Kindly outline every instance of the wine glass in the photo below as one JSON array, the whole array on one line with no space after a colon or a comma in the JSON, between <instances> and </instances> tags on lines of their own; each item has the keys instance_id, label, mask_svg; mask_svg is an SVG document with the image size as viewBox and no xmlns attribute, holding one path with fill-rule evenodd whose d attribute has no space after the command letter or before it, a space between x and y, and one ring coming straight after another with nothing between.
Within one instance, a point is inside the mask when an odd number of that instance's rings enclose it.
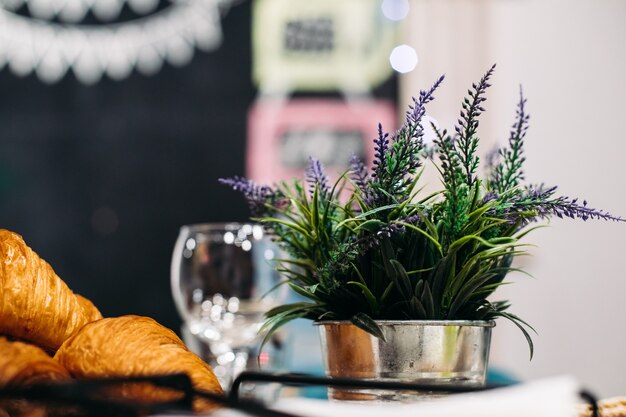
<instances>
[{"instance_id":1,"label":"wine glass","mask_svg":"<svg viewBox=\"0 0 626 417\"><path fill-rule=\"evenodd\" d=\"M171 283L174 300L186 327L183 332L189 334L210 351L211 361L215 372L223 386L228 387L235 376L246 368L251 351L258 347L259 337L258 331L264 319L264 313L279 302L286 292L280 288L275 290L280 279L271 262L278 254L277 248L265 235L261 226L252 224L226 223L208 223L183 226L176 242L171 265Z\"/></svg>"}]
</instances>

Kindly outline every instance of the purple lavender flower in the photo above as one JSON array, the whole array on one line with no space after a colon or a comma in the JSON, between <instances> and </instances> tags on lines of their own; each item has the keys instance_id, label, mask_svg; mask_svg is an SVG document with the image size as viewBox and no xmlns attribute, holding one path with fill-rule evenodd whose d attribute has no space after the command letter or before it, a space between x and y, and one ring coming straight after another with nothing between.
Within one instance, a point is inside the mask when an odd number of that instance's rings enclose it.
<instances>
[{"instance_id":1,"label":"purple lavender flower","mask_svg":"<svg viewBox=\"0 0 626 417\"><path fill-rule=\"evenodd\" d=\"M494 146L485 156L485 167L488 172L494 172L501 160L502 156L503 149L498 146Z\"/></svg>"},{"instance_id":2,"label":"purple lavender flower","mask_svg":"<svg viewBox=\"0 0 626 417\"><path fill-rule=\"evenodd\" d=\"M362 193L364 202L369 206L372 202L372 192L368 182L368 169L364 164L361 159L354 154L352 154L350 162L350 177L356 186Z\"/></svg>"},{"instance_id":3,"label":"purple lavender flower","mask_svg":"<svg viewBox=\"0 0 626 417\"><path fill-rule=\"evenodd\" d=\"M407 111L403 128L398 133L400 134L403 130L407 132L406 145L409 148L404 152L408 157L408 162L404 168L404 175L415 172L415 170L421 166L419 155L424 147L423 139L424 129L422 125L422 121L426 111L426 104L434 100L434 93L440 85L445 80L445 75L441 75L435 82L429 90L420 90L418 98L412 97L413 104L409 106L409 110ZM399 138L399 135L394 136Z\"/></svg>"},{"instance_id":4,"label":"purple lavender flower","mask_svg":"<svg viewBox=\"0 0 626 417\"><path fill-rule=\"evenodd\" d=\"M277 193L270 187L266 185L259 185L252 181L243 177L235 176L231 178L220 178L218 181L222 184L229 186L234 190L242 192L247 201L251 212L253 216L262 216L266 209L266 204L271 203L277 198Z\"/></svg>"},{"instance_id":5,"label":"purple lavender flower","mask_svg":"<svg viewBox=\"0 0 626 417\"><path fill-rule=\"evenodd\" d=\"M383 132L382 126L379 122L378 127L378 137L374 139L375 149L375 157L373 161L373 167L372 178L383 178L385 174L387 163L387 157L389 141L389 133Z\"/></svg>"},{"instance_id":6,"label":"purple lavender flower","mask_svg":"<svg viewBox=\"0 0 626 417\"><path fill-rule=\"evenodd\" d=\"M384 133L380 124L378 126L378 137L374 139L375 149L375 157L373 163L373 170L369 183L371 191L371 206L379 206L389 204L395 201L403 201L409 197L406 192L411 183L411 177L422 164L424 144L423 139L424 130L421 124L425 111L426 104L433 100L435 91L443 81L445 76L441 76L429 90L422 90L417 98L413 98L413 105L409 106L403 126L393 134L390 141L389 133Z\"/></svg>"},{"instance_id":7,"label":"purple lavender flower","mask_svg":"<svg viewBox=\"0 0 626 417\"><path fill-rule=\"evenodd\" d=\"M317 184L319 194L324 198L328 197L330 193L329 180L327 175L325 174L322 163L318 160L310 156L309 161L309 165L306 170L305 176L307 181L309 185L309 190L312 197Z\"/></svg>"},{"instance_id":8,"label":"purple lavender flower","mask_svg":"<svg viewBox=\"0 0 626 417\"><path fill-rule=\"evenodd\" d=\"M516 111L516 120L511 129L509 137L509 145L512 150L518 149L521 153L523 149L523 140L528 130L530 115L526 111L525 105L526 107L527 100L524 96L522 87L520 84L519 93L520 96Z\"/></svg>"},{"instance_id":9,"label":"purple lavender flower","mask_svg":"<svg viewBox=\"0 0 626 417\"><path fill-rule=\"evenodd\" d=\"M414 125L416 130L414 137L421 137L423 134L423 128L421 125L421 121L425 113L425 105L434 99L434 92L445 79L445 75L441 75L429 90L421 90L419 94L419 98L412 97L413 105L409 105L409 109L406 113L405 126L409 126Z\"/></svg>"},{"instance_id":10,"label":"purple lavender flower","mask_svg":"<svg viewBox=\"0 0 626 417\"><path fill-rule=\"evenodd\" d=\"M530 187L524 192L516 196L509 202L509 206L505 211L504 218L509 218L512 222L516 221L522 217L522 225L538 219L546 219L554 216L561 218L581 219L585 221L589 219L602 219L608 221L624 221L622 217L615 216L605 211L589 207L586 200L583 201L582 205L578 203L578 199L562 196L554 198L553 196L556 191L557 187L555 186L547 188L542 185ZM530 217L519 214L522 212L528 212L529 210L537 212L535 216Z\"/></svg>"},{"instance_id":11,"label":"purple lavender flower","mask_svg":"<svg viewBox=\"0 0 626 417\"><path fill-rule=\"evenodd\" d=\"M478 117L486 110L481 105L486 99L484 96L486 90L492 85L488 82L496 67L495 63L481 79L478 84L474 83L471 90L468 91L469 97L464 99L460 113L460 117L455 128L459 152L462 164L465 170L466 182L470 187L474 183L475 179L474 175L479 163L479 158L475 155L478 147L478 140L476 134L479 123Z\"/></svg>"},{"instance_id":12,"label":"purple lavender flower","mask_svg":"<svg viewBox=\"0 0 626 417\"><path fill-rule=\"evenodd\" d=\"M525 106L527 100L524 98L522 88L520 85L520 98L517 106L516 115L516 119L511 129L508 142L508 148L500 148L492 161L488 161L487 167L491 174L491 178L489 179L490 187L501 192L517 186L525 179L525 175L522 169L525 159L523 146L525 137L529 126L529 120L530 116L526 113Z\"/></svg>"},{"instance_id":13,"label":"purple lavender flower","mask_svg":"<svg viewBox=\"0 0 626 417\"><path fill-rule=\"evenodd\" d=\"M497 192L493 191L488 191L483 198L483 205L496 200L499 198L499 194Z\"/></svg>"},{"instance_id":14,"label":"purple lavender flower","mask_svg":"<svg viewBox=\"0 0 626 417\"><path fill-rule=\"evenodd\" d=\"M554 215L560 218L567 217L573 219L579 218L585 221L589 219L600 219L608 221L624 221L624 219L618 216L615 216L602 210L592 208L587 206L587 201L585 200L582 205L578 203L578 198L571 199L571 198L562 196L554 200L543 203L538 205L537 209L540 217L547 217L551 215Z\"/></svg>"},{"instance_id":15,"label":"purple lavender flower","mask_svg":"<svg viewBox=\"0 0 626 417\"><path fill-rule=\"evenodd\" d=\"M403 223L412 224L417 224L422 218L417 214L414 215L402 217L391 223L384 225L380 229L361 238L356 243L357 246L365 250L370 250L380 246L385 238L389 238L398 234L404 233L406 228Z\"/></svg>"}]
</instances>

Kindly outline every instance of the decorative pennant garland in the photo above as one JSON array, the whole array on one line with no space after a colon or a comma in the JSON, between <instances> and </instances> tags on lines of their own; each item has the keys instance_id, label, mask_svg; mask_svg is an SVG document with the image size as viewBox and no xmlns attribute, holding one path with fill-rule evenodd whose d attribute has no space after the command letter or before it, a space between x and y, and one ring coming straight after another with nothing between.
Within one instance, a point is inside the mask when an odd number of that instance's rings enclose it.
<instances>
[{"instance_id":1,"label":"decorative pennant garland","mask_svg":"<svg viewBox=\"0 0 626 417\"><path fill-rule=\"evenodd\" d=\"M159 71L165 61L175 66L183 66L191 61L195 48L205 51L215 50L222 42L221 22L221 10L233 2L228 0L188 0L176 2L162 11L127 22L101 25L73 25L53 23L21 16L0 7L0 70L6 65L18 76L25 76L34 71L41 80L48 83L58 82L70 68L81 83L90 84L98 82L104 73L114 80L124 79L135 69L146 75L152 75ZM69 2L82 0L65 0L65 5ZM94 2L105 0L90 0Z\"/></svg>"},{"instance_id":2,"label":"decorative pennant garland","mask_svg":"<svg viewBox=\"0 0 626 417\"><path fill-rule=\"evenodd\" d=\"M15 11L26 5L31 16L38 19L48 20L56 18L62 21L76 23L81 21L90 10L100 21L112 21L118 17L125 4L128 4L133 11L139 15L145 15L154 12L159 4L159 0L44 0L2 0L5 9L11 11Z\"/></svg>"}]
</instances>

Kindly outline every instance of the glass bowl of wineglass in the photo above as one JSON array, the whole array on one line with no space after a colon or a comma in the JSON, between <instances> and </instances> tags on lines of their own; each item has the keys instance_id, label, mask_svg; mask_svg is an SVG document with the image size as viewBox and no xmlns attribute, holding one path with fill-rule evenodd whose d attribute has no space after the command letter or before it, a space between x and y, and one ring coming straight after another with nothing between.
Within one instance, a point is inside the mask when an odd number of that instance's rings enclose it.
<instances>
[{"instance_id":1,"label":"glass bowl of wineglass","mask_svg":"<svg viewBox=\"0 0 626 417\"><path fill-rule=\"evenodd\" d=\"M200 345L196 349L208 350L208 356L221 383L226 387L239 372L246 368L250 353L259 345L259 330L263 322L265 312L280 302L285 294L284 286L278 286L281 277L275 270L272 261L278 257L278 250L259 225L234 223L208 223L182 226L175 245L171 266L171 283L173 296L179 313L184 321L182 333L193 339L192 342Z\"/></svg>"}]
</instances>

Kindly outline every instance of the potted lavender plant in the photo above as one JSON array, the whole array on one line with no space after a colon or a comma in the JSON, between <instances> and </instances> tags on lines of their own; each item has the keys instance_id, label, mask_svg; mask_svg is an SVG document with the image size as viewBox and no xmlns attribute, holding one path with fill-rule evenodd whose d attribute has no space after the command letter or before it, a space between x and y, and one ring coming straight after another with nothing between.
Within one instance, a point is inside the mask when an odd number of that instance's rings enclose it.
<instances>
[{"instance_id":1,"label":"potted lavender plant","mask_svg":"<svg viewBox=\"0 0 626 417\"><path fill-rule=\"evenodd\" d=\"M522 239L535 228L535 223L550 217L623 221L620 217L588 207L587 202L556 195L556 187L535 186L524 183L524 143L529 120L522 91L507 146L496 151L487 165L486 176L480 177L477 130L494 65L469 91L462 104L460 119L452 134L432 126L437 136L432 147L424 146L422 119L444 77L414 98L401 129L389 135L380 126L374 143L376 154L370 169L356 157L351 162L351 169L331 185L319 161L311 159L304 183L297 179L272 186L259 185L240 177L219 180L244 194L255 219L263 224L290 257L279 261L277 269L287 276L286 284L307 300L270 309L264 328L270 334L291 320L307 317L320 326L328 375L391 379L429 383L475 386L484 385L492 321L502 316L517 325L528 342L532 359L531 326L509 311L509 303L489 298L513 270L512 259L526 251ZM421 193L420 175L425 161L432 160L441 175L443 189L428 196ZM335 392L336 397L345 398L346 392Z\"/></svg>"}]
</instances>

